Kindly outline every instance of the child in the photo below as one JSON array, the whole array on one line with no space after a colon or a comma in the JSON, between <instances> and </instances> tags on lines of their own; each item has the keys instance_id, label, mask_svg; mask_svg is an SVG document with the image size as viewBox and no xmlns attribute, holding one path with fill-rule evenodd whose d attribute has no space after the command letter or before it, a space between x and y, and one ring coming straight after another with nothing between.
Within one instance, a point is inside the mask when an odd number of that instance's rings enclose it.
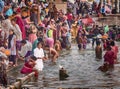
<instances>
[{"instance_id":1,"label":"child","mask_svg":"<svg viewBox=\"0 0 120 89\"><path fill-rule=\"evenodd\" d=\"M35 76L37 77L38 76L37 72L34 68L36 64L35 61L38 59L34 56L31 56L29 60L26 62L21 70L21 73L24 74L28 74L34 72L35 72Z\"/></svg>"},{"instance_id":2,"label":"child","mask_svg":"<svg viewBox=\"0 0 120 89\"><path fill-rule=\"evenodd\" d=\"M37 59L36 62L35 69L39 71L42 71L44 67L43 62L44 59L45 61L45 57L44 52L42 47L42 43L40 41L39 43L38 41L37 46L34 50L34 55Z\"/></svg>"},{"instance_id":3,"label":"child","mask_svg":"<svg viewBox=\"0 0 120 89\"><path fill-rule=\"evenodd\" d=\"M49 51L49 54L52 59L52 62L55 63L55 62L58 57L59 56L57 51L53 48L49 47L49 45L47 45L46 44L45 49Z\"/></svg>"},{"instance_id":4,"label":"child","mask_svg":"<svg viewBox=\"0 0 120 89\"><path fill-rule=\"evenodd\" d=\"M96 58L101 59L102 59L102 48L100 44L100 42L99 40L96 44L95 52L96 56Z\"/></svg>"},{"instance_id":5,"label":"child","mask_svg":"<svg viewBox=\"0 0 120 89\"><path fill-rule=\"evenodd\" d=\"M9 56L9 60L13 66L16 66L17 65L16 60L16 35L14 34L14 30L12 29L11 28L9 32L8 43L8 48L10 51L11 55Z\"/></svg>"}]
</instances>

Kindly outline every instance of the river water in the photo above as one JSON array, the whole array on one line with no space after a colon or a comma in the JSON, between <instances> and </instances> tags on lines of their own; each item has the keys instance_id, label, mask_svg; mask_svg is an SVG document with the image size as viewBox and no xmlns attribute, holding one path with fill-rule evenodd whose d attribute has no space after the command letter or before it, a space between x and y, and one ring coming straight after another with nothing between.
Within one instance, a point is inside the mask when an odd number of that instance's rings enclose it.
<instances>
[{"instance_id":1,"label":"river water","mask_svg":"<svg viewBox=\"0 0 120 89\"><path fill-rule=\"evenodd\" d=\"M95 58L95 54L94 50L90 44L87 45L87 49L85 50L79 51L76 44L72 44L72 46L70 50L64 50L62 51L60 56L57 61L56 65L52 65L49 61L46 61L44 64L44 68L43 72L39 74L39 77L37 82L31 82L23 86L27 86L31 88L28 89L120 89L120 64L116 64L115 67L114 71L113 71L109 73L104 73L96 69L103 63L103 59L99 61L98 62ZM69 76L66 80L62 81L59 80L59 65L61 65L66 69ZM120 59L120 55L119 53L119 57ZM103 54L104 56L104 53Z\"/></svg>"}]
</instances>

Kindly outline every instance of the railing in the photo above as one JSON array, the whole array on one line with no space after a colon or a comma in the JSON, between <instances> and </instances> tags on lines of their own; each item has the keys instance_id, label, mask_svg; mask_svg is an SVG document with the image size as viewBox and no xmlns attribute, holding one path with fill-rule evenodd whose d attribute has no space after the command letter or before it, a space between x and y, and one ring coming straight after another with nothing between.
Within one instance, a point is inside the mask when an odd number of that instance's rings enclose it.
<instances>
[{"instance_id":1,"label":"railing","mask_svg":"<svg viewBox=\"0 0 120 89\"><path fill-rule=\"evenodd\" d=\"M22 78L17 79L15 83L9 86L7 89L22 89L22 85L23 85L29 82L30 81L32 81L35 77L34 76L35 72L33 72L31 73L26 76Z\"/></svg>"},{"instance_id":2,"label":"railing","mask_svg":"<svg viewBox=\"0 0 120 89\"><path fill-rule=\"evenodd\" d=\"M96 20L96 24L100 25L99 26L112 25L118 25L119 27L120 23L120 14L110 14L112 15L108 15L104 17L99 17L94 20Z\"/></svg>"}]
</instances>

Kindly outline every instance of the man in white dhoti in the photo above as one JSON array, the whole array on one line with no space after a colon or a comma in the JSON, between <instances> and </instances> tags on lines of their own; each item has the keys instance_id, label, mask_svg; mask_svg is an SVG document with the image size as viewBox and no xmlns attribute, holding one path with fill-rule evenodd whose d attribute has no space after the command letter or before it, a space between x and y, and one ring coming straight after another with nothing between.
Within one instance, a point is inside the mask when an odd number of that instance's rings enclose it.
<instances>
[{"instance_id":1,"label":"man in white dhoti","mask_svg":"<svg viewBox=\"0 0 120 89\"><path fill-rule=\"evenodd\" d=\"M36 69L39 71L42 71L44 66L43 63L43 61L45 57L44 58L44 53L41 42L39 42L38 41L37 46L34 50L34 56L37 58L35 68Z\"/></svg>"}]
</instances>

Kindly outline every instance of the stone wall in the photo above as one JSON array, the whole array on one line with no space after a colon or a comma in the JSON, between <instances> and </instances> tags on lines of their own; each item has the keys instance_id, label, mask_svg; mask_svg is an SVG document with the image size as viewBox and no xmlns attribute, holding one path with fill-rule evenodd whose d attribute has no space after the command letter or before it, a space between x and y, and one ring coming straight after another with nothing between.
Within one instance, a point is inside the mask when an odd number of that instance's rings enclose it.
<instances>
[{"instance_id":1,"label":"stone wall","mask_svg":"<svg viewBox=\"0 0 120 89\"><path fill-rule=\"evenodd\" d=\"M64 12L65 14L67 11L67 3L55 3L58 10L62 9Z\"/></svg>"}]
</instances>

